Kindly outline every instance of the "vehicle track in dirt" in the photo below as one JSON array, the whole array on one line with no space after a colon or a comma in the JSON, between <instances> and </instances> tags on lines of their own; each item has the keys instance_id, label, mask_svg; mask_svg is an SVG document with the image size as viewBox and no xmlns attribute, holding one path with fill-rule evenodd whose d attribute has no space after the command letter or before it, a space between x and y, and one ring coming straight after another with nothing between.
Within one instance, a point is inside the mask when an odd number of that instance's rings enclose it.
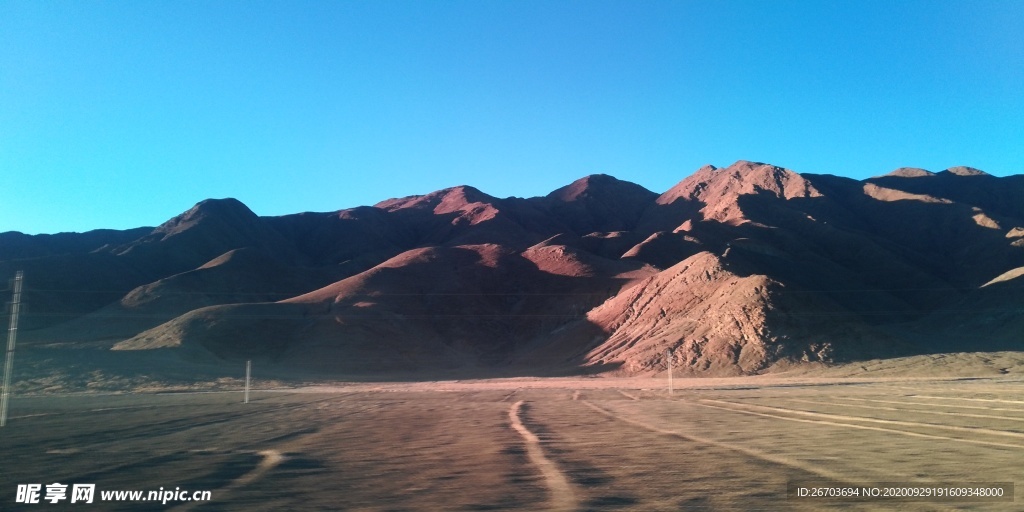
<instances>
[{"instance_id":1,"label":"vehicle track in dirt","mask_svg":"<svg viewBox=\"0 0 1024 512\"><path fill-rule=\"evenodd\" d=\"M837 427L893 433L913 437L950 441L1003 448L1024 449L1024 445L1004 443L944 436L880 427L835 421L818 420L805 418L797 418L789 416L746 410L740 408L696 402L696 405L739 413L777 419L786 421L833 426Z\"/></svg>"},{"instance_id":2,"label":"vehicle track in dirt","mask_svg":"<svg viewBox=\"0 0 1024 512\"><path fill-rule=\"evenodd\" d=\"M514 403L509 410L509 418L513 429L517 431L523 438L526 446L528 456L531 462L542 474L550 493L550 510L568 511L577 509L577 501L574 490L563 472L559 470L558 466L545 455L539 438L524 425L520 417L520 412L526 402L521 400Z\"/></svg>"}]
</instances>

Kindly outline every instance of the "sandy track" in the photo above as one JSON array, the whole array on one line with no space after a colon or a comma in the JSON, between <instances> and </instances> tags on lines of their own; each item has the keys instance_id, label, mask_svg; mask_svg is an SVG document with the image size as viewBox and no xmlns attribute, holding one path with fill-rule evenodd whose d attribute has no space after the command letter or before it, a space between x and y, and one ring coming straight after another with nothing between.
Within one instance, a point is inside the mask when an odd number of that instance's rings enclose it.
<instances>
[{"instance_id":1,"label":"sandy track","mask_svg":"<svg viewBox=\"0 0 1024 512\"><path fill-rule=\"evenodd\" d=\"M87 409L81 412L87 413L92 412L125 411L132 410L153 409L157 406L134 406L132 407L111 407L91 409ZM59 414L65 414L63 413L40 413L38 414L33 414L9 417L8 419L12 420L54 415Z\"/></svg>"},{"instance_id":2,"label":"sandy track","mask_svg":"<svg viewBox=\"0 0 1024 512\"><path fill-rule=\"evenodd\" d=\"M888 428L831 421L806 419L774 414L770 414L731 407L726 407L697 402L696 405L739 413L795 422L824 425L864 430L893 433L913 437L950 441L1005 448L1024 449L1024 446L1011 444L942 436Z\"/></svg>"},{"instance_id":3,"label":"sandy track","mask_svg":"<svg viewBox=\"0 0 1024 512\"><path fill-rule=\"evenodd\" d=\"M520 410L525 402L521 400L513 404L509 411L509 417L512 427L522 436L526 443L527 454L532 464L540 470L550 493L550 510L568 511L577 509L577 501L572 487L565 475L557 467L554 463L545 456L538 437L523 425L520 416Z\"/></svg>"},{"instance_id":4,"label":"sandy track","mask_svg":"<svg viewBox=\"0 0 1024 512\"><path fill-rule=\"evenodd\" d=\"M734 406L764 409L789 414L835 420L854 421L883 424L909 427L937 429L995 436L1011 437L1024 440L1024 433L1012 431L990 429L979 427L973 427L895 420L891 420L860 416L851 416L816 412L797 409L750 404L744 404L728 401L704 399L701 401L732 405Z\"/></svg>"},{"instance_id":5,"label":"sandy track","mask_svg":"<svg viewBox=\"0 0 1024 512\"><path fill-rule=\"evenodd\" d=\"M911 395L918 398L941 400L949 400L951 401L956 400L982 402L1016 404L1024 404L1024 401L1016 400L991 399L981 398L957 397L947 397L927 395Z\"/></svg>"},{"instance_id":6,"label":"sandy track","mask_svg":"<svg viewBox=\"0 0 1024 512\"><path fill-rule=\"evenodd\" d=\"M851 401L860 401L876 403L885 403L901 405L914 405L932 407L939 407L965 409L973 409L978 410L1011 412L1020 413L1024 413L1024 409L1006 408L980 406L951 404L945 403L941 404L921 402L903 401L874 399L870 399L851 397L834 397L837 399Z\"/></svg>"},{"instance_id":7,"label":"sandy track","mask_svg":"<svg viewBox=\"0 0 1024 512\"><path fill-rule=\"evenodd\" d=\"M61 444L80 452L92 452L101 451L106 447L123 445L127 441L135 439L152 445L154 438L178 436L186 433L193 435L204 430L216 432L226 424L233 423L248 417L261 417L263 421L274 421L280 418L285 418L295 410L308 404L282 406L271 412L253 410L229 415L221 412L168 420L164 419L137 423L127 428L121 428L105 432L101 441L82 444L81 440L92 439L96 435L70 435L61 440ZM269 441L257 439L248 444L258 445ZM106 412L124 409L108 408L94 410ZM155 456L165 456L175 452L160 452ZM322 402L329 399L321 399L310 403Z\"/></svg>"},{"instance_id":8,"label":"sandy track","mask_svg":"<svg viewBox=\"0 0 1024 512\"><path fill-rule=\"evenodd\" d=\"M223 488L212 491L212 495L218 496L222 500L224 495L234 489L242 487L257 481L275 467L285 460L285 456L280 452L276 450L264 450L258 453L263 457L259 464L250 471L239 477ZM176 512L184 512L202 504L206 502L188 502L169 509Z\"/></svg>"},{"instance_id":9,"label":"sandy track","mask_svg":"<svg viewBox=\"0 0 1024 512\"><path fill-rule=\"evenodd\" d=\"M846 407L873 410L882 410L896 412L910 412L917 414L937 415L959 417L985 419L992 419L1024 422L1024 418L1011 417L1007 416L989 415L955 412L913 409L901 409L901 408L872 405L842 404L842 407ZM799 399L788 399L788 401L823 406L833 406L837 404L827 402Z\"/></svg>"},{"instance_id":10,"label":"sandy track","mask_svg":"<svg viewBox=\"0 0 1024 512\"><path fill-rule=\"evenodd\" d=\"M836 472L803 463L794 459L766 453L761 451L738 445L718 441L705 437L661 428L654 425L618 414L588 401L582 402L599 413L614 419L655 432L691 442L713 446L733 451L768 462L798 469L828 479L853 485L857 483Z\"/></svg>"},{"instance_id":11,"label":"sandy track","mask_svg":"<svg viewBox=\"0 0 1024 512\"><path fill-rule=\"evenodd\" d=\"M639 400L639 397L633 394L620 390L618 390L619 393L627 398L631 400Z\"/></svg>"},{"instance_id":12,"label":"sandy track","mask_svg":"<svg viewBox=\"0 0 1024 512\"><path fill-rule=\"evenodd\" d=\"M227 486L224 490L232 489L246 485L255 481L262 477L262 476L285 460L284 454L276 450L265 450L258 453L264 458L252 471L243 475Z\"/></svg>"}]
</instances>

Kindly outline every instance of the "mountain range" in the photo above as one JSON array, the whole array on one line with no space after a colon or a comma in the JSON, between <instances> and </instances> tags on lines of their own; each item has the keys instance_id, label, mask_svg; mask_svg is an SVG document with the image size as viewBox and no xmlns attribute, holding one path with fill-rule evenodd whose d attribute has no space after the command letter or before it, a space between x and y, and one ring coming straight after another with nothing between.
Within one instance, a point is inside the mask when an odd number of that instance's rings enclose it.
<instances>
[{"instance_id":1,"label":"mountain range","mask_svg":"<svg viewBox=\"0 0 1024 512\"><path fill-rule=\"evenodd\" d=\"M15 232L0 233L0 276L26 272L21 341L37 349L154 350L184 361L253 359L276 365L338 375L417 374L438 371L542 375L570 374L652 375L666 370L666 350L673 350L676 370L685 375L737 375L769 372L807 362L834 363L917 354L1024 349L1024 176L996 177L966 166L935 173L910 167L865 180L796 172L764 163L740 161L722 169L707 165L661 194L607 175L589 175L539 198L497 198L466 185L334 212L261 217L235 199L207 199L158 227L31 236Z\"/></svg>"}]
</instances>

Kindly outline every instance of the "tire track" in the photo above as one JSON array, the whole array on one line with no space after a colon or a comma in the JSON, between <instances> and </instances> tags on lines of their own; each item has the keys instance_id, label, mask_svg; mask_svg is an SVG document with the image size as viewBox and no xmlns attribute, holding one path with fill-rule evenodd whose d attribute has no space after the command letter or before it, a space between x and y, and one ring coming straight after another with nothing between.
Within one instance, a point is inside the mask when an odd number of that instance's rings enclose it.
<instances>
[{"instance_id":1,"label":"tire track","mask_svg":"<svg viewBox=\"0 0 1024 512\"><path fill-rule=\"evenodd\" d=\"M946 397L914 394L909 396L920 398L943 400L963 400L981 402L992 402L1012 404L1024 404L1024 401L1014 400L992 399L957 397Z\"/></svg>"},{"instance_id":2,"label":"tire track","mask_svg":"<svg viewBox=\"0 0 1024 512\"><path fill-rule=\"evenodd\" d=\"M300 430L300 431L272 437L271 438L239 445L232 451L236 452L247 451L239 449L275 442L279 442L276 447L262 450L258 452L263 458L253 469L235 479L226 485L212 491L212 495L221 500L235 490L243 487L259 480L272 470L288 459L288 445L294 443L296 438L301 438L303 442L308 442L312 438L326 435L325 431L315 430ZM342 417L350 416L382 408L383 404L368 404L361 407L347 412ZM169 510L183 512L208 502L187 502ZM306 404L322 402L326 400L317 400ZM332 416L331 421L335 422L338 416Z\"/></svg>"},{"instance_id":3,"label":"tire track","mask_svg":"<svg viewBox=\"0 0 1024 512\"><path fill-rule=\"evenodd\" d=\"M104 408L88 409L80 411L76 411L75 414L94 412L123 411L129 410L150 409L161 407L169 407L171 406L148 405L143 406L108 407ZM45 416L62 415L68 415L72 413L64 412L54 412L38 413L19 416L8 417L8 419L19 419Z\"/></svg>"},{"instance_id":4,"label":"tire track","mask_svg":"<svg viewBox=\"0 0 1024 512\"><path fill-rule=\"evenodd\" d=\"M195 449L184 452L179 449L153 451L149 456L78 475L78 479L87 481L99 478L106 474L113 474L137 468L147 468L156 466L162 463L172 461L184 454L204 451ZM273 443L279 443L299 437L307 437L318 434L316 429L307 428L302 430L275 435L234 445L228 451L228 453L253 453L260 447ZM365 412L380 407L373 405L368 405L349 412L343 416L348 416ZM194 435L197 430L205 430L214 424L206 423L191 429L179 431L179 433L189 432ZM83 449L75 449L76 452L88 452L99 451L94 448L110 443L106 442L88 446ZM335 420L340 416L334 416L331 421ZM286 412L290 413L293 408L289 408ZM281 411L270 411L275 414ZM226 490L222 488L218 491Z\"/></svg>"},{"instance_id":5,"label":"tire track","mask_svg":"<svg viewBox=\"0 0 1024 512\"><path fill-rule=\"evenodd\" d=\"M640 400L638 396L631 394L621 390L615 390L619 393L628 398L631 400L637 401Z\"/></svg>"},{"instance_id":6,"label":"tire track","mask_svg":"<svg viewBox=\"0 0 1024 512\"><path fill-rule=\"evenodd\" d=\"M801 399L787 399L788 401L827 406L853 407L874 410L883 410L906 413L910 412L918 414L926 414L985 419L994 419L1024 422L1024 418L990 415L953 412L935 411L889 407L884 406L872 405L840 404Z\"/></svg>"},{"instance_id":7,"label":"tire track","mask_svg":"<svg viewBox=\"0 0 1024 512\"><path fill-rule=\"evenodd\" d=\"M264 457L264 458L253 470L240 477L227 486L225 489L230 489L243 486L257 480L270 470L285 460L285 456L276 450L265 450L258 453Z\"/></svg>"},{"instance_id":8,"label":"tire track","mask_svg":"<svg viewBox=\"0 0 1024 512\"><path fill-rule=\"evenodd\" d=\"M222 494L249 484L259 479L286 459L282 453L276 450L265 450L258 452L263 458L252 470L240 476L227 485L216 490L216 497L221 498ZM202 501L191 501L170 509L170 510L183 512L208 502ZM213 491L210 496L214 496Z\"/></svg>"},{"instance_id":9,"label":"tire track","mask_svg":"<svg viewBox=\"0 0 1024 512\"><path fill-rule=\"evenodd\" d=\"M839 473L823 468L804 463L791 458L771 454L742 446L722 442L691 434L685 434L677 431L665 429L634 419L623 416L588 401L583 401L584 404L599 413L619 421L633 425L648 430L694 443L703 444L741 453L745 455L771 463L797 469L826 479L851 485L860 485L864 482L850 479Z\"/></svg>"},{"instance_id":10,"label":"tire track","mask_svg":"<svg viewBox=\"0 0 1024 512\"><path fill-rule=\"evenodd\" d=\"M79 434L66 437L53 446L58 449L73 448L83 451L96 451L107 445L118 445L130 440L145 440L213 427L219 428L224 424L245 418L259 416L266 417L290 414L293 410L334 399L332 397L293 404L285 404L268 410L263 408L252 410L233 412L216 412L190 416L183 413L181 417L170 419L163 418L147 423L134 424L128 427ZM80 440L91 439L101 437L99 441L84 444Z\"/></svg>"},{"instance_id":11,"label":"tire track","mask_svg":"<svg viewBox=\"0 0 1024 512\"><path fill-rule=\"evenodd\" d=\"M1020 409L992 407L965 405L940 404L923 402L897 401L891 400L869 399L849 397L834 397L843 400L861 401L877 403L886 403L904 405L917 405L933 407L961 408L966 409L973 409L989 411L1002 411L1009 412L1024 413L1024 410Z\"/></svg>"},{"instance_id":12,"label":"tire track","mask_svg":"<svg viewBox=\"0 0 1024 512\"><path fill-rule=\"evenodd\" d=\"M779 412L804 416L837 420L854 421L912 427L940 429L953 431L1024 439L1024 433L1004 430L996 430L980 427L972 427L894 420L890 420L866 417L832 414L769 406L750 404L743 404L727 401L711 399L703 399L699 401L727 404L742 408L746 407L751 408L766 409Z\"/></svg>"},{"instance_id":13,"label":"tire track","mask_svg":"<svg viewBox=\"0 0 1024 512\"><path fill-rule=\"evenodd\" d=\"M912 437L952 441L980 445L1007 448L1024 449L1024 446L1020 445L950 437L920 433L888 428L830 421L805 419L763 413L735 408L712 405L704 403L692 402L696 405L738 413L804 423L835 426L856 429L895 433Z\"/></svg>"},{"instance_id":14,"label":"tire track","mask_svg":"<svg viewBox=\"0 0 1024 512\"><path fill-rule=\"evenodd\" d=\"M527 454L530 461L541 471L550 493L550 510L558 510L562 511L573 510L577 509L577 500L573 489L565 475L557 467L552 461L545 456L538 437L523 425L519 413L525 401L521 400L512 405L509 411L509 418L512 426L523 438L526 443Z\"/></svg>"}]
</instances>

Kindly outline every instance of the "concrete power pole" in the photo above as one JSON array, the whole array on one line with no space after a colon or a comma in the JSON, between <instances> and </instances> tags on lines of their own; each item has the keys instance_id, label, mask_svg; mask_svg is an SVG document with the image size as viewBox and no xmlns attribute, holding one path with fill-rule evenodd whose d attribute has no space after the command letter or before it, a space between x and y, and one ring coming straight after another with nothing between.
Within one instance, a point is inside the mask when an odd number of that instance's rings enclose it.
<instances>
[{"instance_id":1,"label":"concrete power pole","mask_svg":"<svg viewBox=\"0 0 1024 512\"><path fill-rule=\"evenodd\" d=\"M23 275L23 271L17 271L13 285L13 295L7 345L5 366L3 380L2 398L0 396L0 427L6 426L6 422L10 391L10 384L13 365L13 360L20 309Z\"/></svg>"},{"instance_id":2,"label":"concrete power pole","mask_svg":"<svg viewBox=\"0 0 1024 512\"><path fill-rule=\"evenodd\" d=\"M246 367L245 389L244 392L244 403L249 404L249 395L251 375L251 360L247 360Z\"/></svg>"},{"instance_id":3,"label":"concrete power pole","mask_svg":"<svg viewBox=\"0 0 1024 512\"><path fill-rule=\"evenodd\" d=\"M673 357L674 353L671 349L667 348L665 354L667 365L668 389L670 395L674 393L673 384Z\"/></svg>"}]
</instances>

